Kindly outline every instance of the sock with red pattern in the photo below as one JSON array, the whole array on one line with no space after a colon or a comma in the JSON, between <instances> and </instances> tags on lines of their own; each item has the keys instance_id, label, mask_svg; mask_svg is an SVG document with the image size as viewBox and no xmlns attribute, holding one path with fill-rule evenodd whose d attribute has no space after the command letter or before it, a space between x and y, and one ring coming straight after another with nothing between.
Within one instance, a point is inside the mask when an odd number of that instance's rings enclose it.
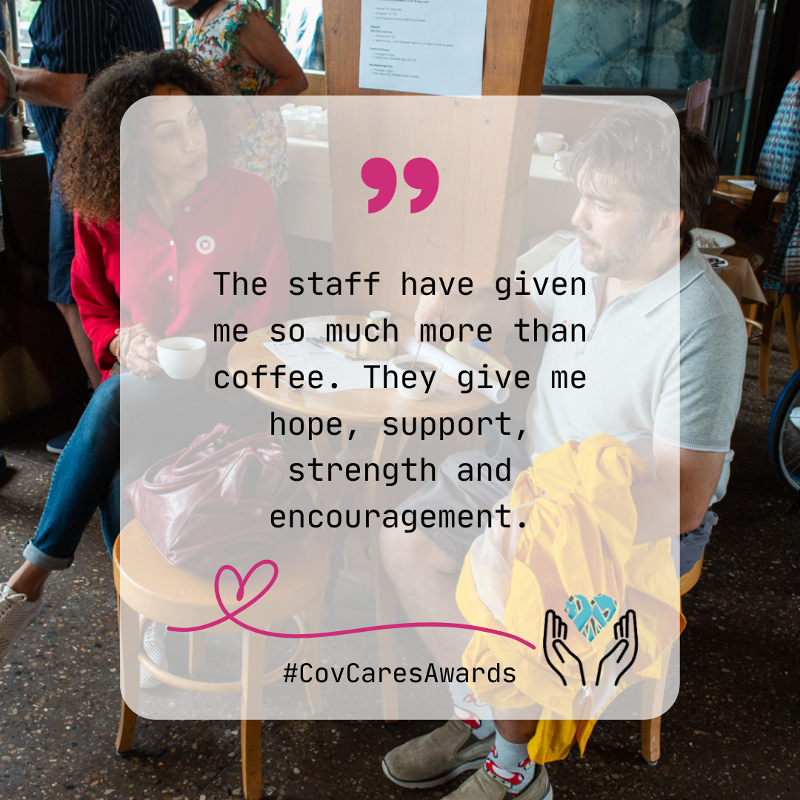
<instances>
[{"instance_id":1,"label":"sock with red pattern","mask_svg":"<svg viewBox=\"0 0 800 800\"><path fill-rule=\"evenodd\" d=\"M491 777L504 785L510 795L517 795L523 792L536 777L540 770L540 766L530 760L527 749L527 743L518 744L506 741L498 732L495 738L495 745L486 760L484 767Z\"/></svg>"},{"instance_id":2,"label":"sock with red pattern","mask_svg":"<svg viewBox=\"0 0 800 800\"><path fill-rule=\"evenodd\" d=\"M449 685L454 707L454 716L470 727L475 737L482 740L495 733L496 728L492 716L492 708L487 704L482 702L474 693L467 684L453 681Z\"/></svg>"}]
</instances>

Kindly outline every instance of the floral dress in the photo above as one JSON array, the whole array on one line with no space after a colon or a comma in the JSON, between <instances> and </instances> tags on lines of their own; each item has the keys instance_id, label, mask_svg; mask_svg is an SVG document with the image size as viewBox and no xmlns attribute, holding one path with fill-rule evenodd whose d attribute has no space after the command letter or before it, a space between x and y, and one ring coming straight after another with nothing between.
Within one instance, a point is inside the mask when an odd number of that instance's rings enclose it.
<instances>
[{"instance_id":1,"label":"floral dress","mask_svg":"<svg viewBox=\"0 0 800 800\"><path fill-rule=\"evenodd\" d=\"M793 77L786 89L762 150L756 172L755 180L758 185L789 193L778 229L772 258L763 286L767 288L791 294L800 294L800 70Z\"/></svg>"},{"instance_id":2,"label":"floral dress","mask_svg":"<svg viewBox=\"0 0 800 800\"><path fill-rule=\"evenodd\" d=\"M192 22L182 27L177 40L178 46L197 54L213 68L222 71L234 80L241 94L252 96L265 91L278 79L265 68L242 63L240 59L240 32L250 13L262 14L277 30L271 12L267 15L255 0L235 0L229 3L219 15L197 30ZM241 132L234 148L234 166L260 174L269 181L277 198L280 187L288 178L288 152L285 128L279 110L270 110L249 120Z\"/></svg>"}]
</instances>

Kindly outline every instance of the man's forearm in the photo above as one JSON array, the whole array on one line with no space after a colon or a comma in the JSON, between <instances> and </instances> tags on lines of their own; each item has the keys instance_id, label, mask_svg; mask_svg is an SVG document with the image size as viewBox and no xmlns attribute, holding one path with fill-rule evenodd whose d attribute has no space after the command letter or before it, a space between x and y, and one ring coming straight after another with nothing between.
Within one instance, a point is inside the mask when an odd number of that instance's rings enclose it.
<instances>
[{"instance_id":1,"label":"man's forearm","mask_svg":"<svg viewBox=\"0 0 800 800\"><path fill-rule=\"evenodd\" d=\"M451 322L469 322L476 326L481 323L490 324L493 334L500 335L512 332L515 324L522 314L522 304L520 298L512 295L508 300L502 301L493 286L482 286L474 289L472 295L465 297L459 297L453 304L453 313L447 321Z\"/></svg>"},{"instance_id":2,"label":"man's forearm","mask_svg":"<svg viewBox=\"0 0 800 800\"><path fill-rule=\"evenodd\" d=\"M27 102L35 105L71 108L81 95L85 86L86 74L68 74L54 73L42 68L25 68L12 66L12 72L19 88L20 97Z\"/></svg>"},{"instance_id":3,"label":"man's forearm","mask_svg":"<svg viewBox=\"0 0 800 800\"><path fill-rule=\"evenodd\" d=\"M691 525L692 520L684 519L681 510L680 496L677 489L671 489L661 480L632 485L631 492L638 514L635 543L640 544L678 535L693 529L697 525Z\"/></svg>"}]
</instances>

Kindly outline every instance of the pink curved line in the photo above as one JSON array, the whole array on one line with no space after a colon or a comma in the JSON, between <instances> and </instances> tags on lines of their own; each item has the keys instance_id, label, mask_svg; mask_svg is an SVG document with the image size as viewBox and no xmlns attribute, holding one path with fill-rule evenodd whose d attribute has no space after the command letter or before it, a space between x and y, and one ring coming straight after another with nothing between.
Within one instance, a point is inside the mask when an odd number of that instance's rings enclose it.
<instances>
[{"instance_id":1,"label":"pink curved line","mask_svg":"<svg viewBox=\"0 0 800 800\"><path fill-rule=\"evenodd\" d=\"M255 564L247 573L243 581L237 569L227 564L219 569L215 578L215 593L218 604L223 612L224 616L209 623L192 627L176 627L168 626L167 630L178 632L197 632L217 626L226 620L230 620L243 629L269 637L287 639L314 639L376 631L409 628L453 628L488 633L516 641L535 651L535 645L521 637L502 631L467 624L435 622L400 623L316 633L296 634L280 633L263 630L240 621L237 616L264 596L274 584L278 575L278 566L274 561L266 559ZM253 573L264 564L273 566L273 576L265 588L251 600L233 612L227 609L220 595L219 586L220 577L225 570L231 570L236 575L239 585L237 600L242 600L245 585Z\"/></svg>"}]
</instances>

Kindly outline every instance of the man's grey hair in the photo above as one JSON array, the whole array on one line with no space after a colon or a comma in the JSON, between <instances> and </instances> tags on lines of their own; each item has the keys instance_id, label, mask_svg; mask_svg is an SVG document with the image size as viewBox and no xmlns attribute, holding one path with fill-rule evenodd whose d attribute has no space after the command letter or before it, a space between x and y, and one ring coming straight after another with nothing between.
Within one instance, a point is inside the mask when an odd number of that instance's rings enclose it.
<instances>
[{"instance_id":1,"label":"man's grey hair","mask_svg":"<svg viewBox=\"0 0 800 800\"><path fill-rule=\"evenodd\" d=\"M605 174L616 177L630 192L642 197L644 217L651 218L662 211L680 208L679 128L677 119L672 113L665 116L654 109L638 108L616 109L599 119L590 130L574 147L570 171L582 191L591 190L596 180Z\"/></svg>"}]
</instances>

